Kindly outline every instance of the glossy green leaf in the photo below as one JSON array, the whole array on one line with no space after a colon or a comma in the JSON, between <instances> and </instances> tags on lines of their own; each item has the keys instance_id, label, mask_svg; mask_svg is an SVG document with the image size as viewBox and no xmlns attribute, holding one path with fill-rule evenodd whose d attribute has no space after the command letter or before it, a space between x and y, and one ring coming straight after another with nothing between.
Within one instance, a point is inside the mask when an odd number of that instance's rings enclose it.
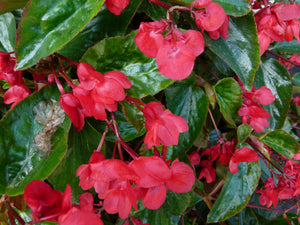
<instances>
[{"instance_id":1,"label":"glossy green leaf","mask_svg":"<svg viewBox=\"0 0 300 225\"><path fill-rule=\"evenodd\" d=\"M134 38L137 32L132 32L131 34L125 37L118 37L105 39L88 50L83 56L82 61L86 62L92 65L94 68L102 73L108 72L114 70L123 71L130 80L132 84L132 87L126 91L129 96L141 98L148 95L153 95L165 88L174 82L173 80L167 78L159 73L157 67L155 58L150 58L144 55L137 47L134 41Z\"/></svg>"},{"instance_id":2,"label":"glossy green leaf","mask_svg":"<svg viewBox=\"0 0 300 225\"><path fill-rule=\"evenodd\" d=\"M141 204L139 204L139 210L136 212L132 213L132 216L141 220L145 223L153 224L158 225L177 225L182 213L184 212L189 205L189 203L191 200L191 192L185 193L180 193L182 194L172 192L168 190L166 199L164 203L160 208L156 210L152 210L148 209Z\"/></svg>"},{"instance_id":3,"label":"glossy green leaf","mask_svg":"<svg viewBox=\"0 0 300 225\"><path fill-rule=\"evenodd\" d=\"M103 4L105 0L60 0L62 1L49 0L45 1L41 0L31 0L23 12L21 21L20 21L17 34L16 52L17 60L17 69L24 69L33 65L41 59L60 49L64 45L77 35L90 21L97 13L100 8Z\"/></svg>"},{"instance_id":4,"label":"glossy green leaf","mask_svg":"<svg viewBox=\"0 0 300 225\"><path fill-rule=\"evenodd\" d=\"M128 121L137 131L137 132L141 132L144 128L145 124L145 118L142 112L133 105L126 103L128 102L122 101L124 102L121 102L123 114L124 114Z\"/></svg>"},{"instance_id":5,"label":"glossy green leaf","mask_svg":"<svg viewBox=\"0 0 300 225\"><path fill-rule=\"evenodd\" d=\"M289 134L286 132L282 130L276 130L271 132L270 132L263 136L259 138L262 142L280 154L290 159L292 159L293 155L299 152L299 145L297 141Z\"/></svg>"},{"instance_id":6,"label":"glossy green leaf","mask_svg":"<svg viewBox=\"0 0 300 225\"><path fill-rule=\"evenodd\" d=\"M250 11L251 7L248 1L246 0L213 0L213 2L217 2L218 3L222 6L224 10L227 15L236 16L241 16L246 14ZM171 2L175 4L185 5L186 6L190 6L192 2L192 0L168 0Z\"/></svg>"},{"instance_id":7,"label":"glossy green leaf","mask_svg":"<svg viewBox=\"0 0 300 225\"><path fill-rule=\"evenodd\" d=\"M76 171L79 166L83 164L87 164L91 155L92 155L93 151L97 149L101 136L89 123L86 123L83 129L78 133L73 126L71 130L70 129L68 140L68 148L66 153L63 159L59 165L56 169L51 175L48 179L55 189L62 191L66 190L65 189L67 184L71 185L72 191L72 197L77 203L79 200L79 196L84 192L79 186L79 179L76 175Z\"/></svg>"},{"instance_id":8,"label":"glossy green leaf","mask_svg":"<svg viewBox=\"0 0 300 225\"><path fill-rule=\"evenodd\" d=\"M239 213L233 217L229 218L228 222L229 221L231 225L265 225L265 221L262 220L255 212L252 208L245 207L240 213Z\"/></svg>"},{"instance_id":9,"label":"glossy green leaf","mask_svg":"<svg viewBox=\"0 0 300 225\"><path fill-rule=\"evenodd\" d=\"M252 130L251 126L250 126L247 124L243 124L239 126L237 130L237 134L238 140L240 143L247 141L246 140L250 135Z\"/></svg>"},{"instance_id":10,"label":"glossy green leaf","mask_svg":"<svg viewBox=\"0 0 300 225\"><path fill-rule=\"evenodd\" d=\"M101 7L99 12L85 28L82 32L81 32L69 43L60 50L59 53L65 56L74 60L79 60L86 51L92 46L103 39L108 37L123 36L125 33L131 20L140 4L142 0L131 0L128 6L122 11L121 15L117 16L112 13L108 10L106 6Z\"/></svg>"},{"instance_id":11,"label":"glossy green leaf","mask_svg":"<svg viewBox=\"0 0 300 225\"><path fill-rule=\"evenodd\" d=\"M241 16L246 14L250 12L251 8L251 5L250 5L248 0L213 0L213 2L217 2L218 3L222 6L225 11L225 12L227 15L236 16Z\"/></svg>"},{"instance_id":12,"label":"glossy green leaf","mask_svg":"<svg viewBox=\"0 0 300 225\"><path fill-rule=\"evenodd\" d=\"M213 89L221 112L227 122L232 125L235 126L235 124L234 119L238 116L237 112L240 107L241 107L242 103L242 93L241 89L239 85L234 79L230 78L226 78L221 80L213 87Z\"/></svg>"},{"instance_id":13,"label":"glossy green leaf","mask_svg":"<svg viewBox=\"0 0 300 225\"><path fill-rule=\"evenodd\" d=\"M67 146L67 136L71 123L68 117L65 116L63 123L58 126L49 126L45 127L43 122L35 116L34 109L39 103L53 99L58 100L59 92L56 85L48 86L26 98L14 107L0 122L0 130L5 131L0 133L0 194L16 195L21 194L28 183L35 179L45 179L56 167L64 156ZM50 151L44 153L45 148L39 148L44 145L52 144ZM46 134L44 138L40 135L44 132ZM51 133L52 137L48 135Z\"/></svg>"},{"instance_id":14,"label":"glossy green leaf","mask_svg":"<svg viewBox=\"0 0 300 225\"><path fill-rule=\"evenodd\" d=\"M239 172L234 174L229 172L227 176L221 193L216 201L213 206L209 214L207 219L208 223L223 221L234 215L242 210L247 204L258 183L260 176L260 169L259 162L252 162L248 163L244 162L239 164Z\"/></svg>"},{"instance_id":15,"label":"glossy green leaf","mask_svg":"<svg viewBox=\"0 0 300 225\"><path fill-rule=\"evenodd\" d=\"M173 159L182 156L193 144L200 133L204 124L208 110L208 100L203 90L195 86L194 87L192 75L188 80L177 82L173 85L169 87L165 90L166 94L167 104L167 108L171 111L176 115L183 117L187 122L189 127L189 131L180 134L178 145L174 146L174 152Z\"/></svg>"},{"instance_id":16,"label":"glossy green leaf","mask_svg":"<svg viewBox=\"0 0 300 225\"><path fill-rule=\"evenodd\" d=\"M270 89L275 97L275 101L267 106L262 107L272 115L268 120L270 125L270 129L279 129L283 127L289 108L290 103L292 94L292 88L291 79L289 74L285 67L275 59L270 59L261 62L260 67L256 74L255 79L254 85L257 89L262 86L265 86Z\"/></svg>"},{"instance_id":17,"label":"glossy green leaf","mask_svg":"<svg viewBox=\"0 0 300 225\"><path fill-rule=\"evenodd\" d=\"M140 12L144 12L147 16L149 16L154 20L160 20L166 17L167 13L167 9L164 8L160 6L150 2L151 1L143 1L138 11Z\"/></svg>"},{"instance_id":18,"label":"glossy green leaf","mask_svg":"<svg viewBox=\"0 0 300 225\"><path fill-rule=\"evenodd\" d=\"M12 11L16 9L23 8L26 4L29 1L27 0L1 0L0 3L0 14L4 14L3 13Z\"/></svg>"},{"instance_id":19,"label":"glossy green leaf","mask_svg":"<svg viewBox=\"0 0 300 225\"><path fill-rule=\"evenodd\" d=\"M205 36L205 42L209 49L222 59L223 61L227 63L230 68L237 74L244 84L246 89L250 89L252 85L254 78L255 73L259 65L260 57L259 55L260 53L257 34L256 29L253 13L249 13L248 15L241 17L235 18L231 17L230 22L227 39L219 38L218 40L214 40L210 39L206 34Z\"/></svg>"},{"instance_id":20,"label":"glossy green leaf","mask_svg":"<svg viewBox=\"0 0 300 225\"><path fill-rule=\"evenodd\" d=\"M274 51L278 53L287 54L300 54L300 42L297 42L297 40L293 40L289 42L285 41L276 43L275 48L274 46Z\"/></svg>"},{"instance_id":21,"label":"glossy green leaf","mask_svg":"<svg viewBox=\"0 0 300 225\"><path fill-rule=\"evenodd\" d=\"M16 35L16 23L14 17L12 13L6 13L1 15L0 16L0 28L1 32L0 33L0 51L9 52L15 51L14 50Z\"/></svg>"}]
</instances>

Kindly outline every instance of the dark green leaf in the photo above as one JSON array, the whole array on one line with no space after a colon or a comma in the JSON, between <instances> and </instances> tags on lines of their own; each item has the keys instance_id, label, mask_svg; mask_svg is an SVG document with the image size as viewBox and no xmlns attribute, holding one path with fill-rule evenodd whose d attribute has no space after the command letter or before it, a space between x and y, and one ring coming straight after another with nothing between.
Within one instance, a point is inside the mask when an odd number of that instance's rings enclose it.
<instances>
[{"instance_id":1,"label":"dark green leaf","mask_svg":"<svg viewBox=\"0 0 300 225\"><path fill-rule=\"evenodd\" d=\"M217 2L218 3L222 6L225 11L225 12L227 15L236 16L241 16L246 14L250 12L251 8L251 5L250 5L248 0L213 0L213 2Z\"/></svg>"},{"instance_id":2,"label":"dark green leaf","mask_svg":"<svg viewBox=\"0 0 300 225\"><path fill-rule=\"evenodd\" d=\"M296 214L290 213L286 213L287 219L289 220L289 224L287 221L284 217L284 215L281 215L278 217L269 222L268 225L299 225L298 216Z\"/></svg>"},{"instance_id":3,"label":"dark green leaf","mask_svg":"<svg viewBox=\"0 0 300 225\"><path fill-rule=\"evenodd\" d=\"M90 21L97 13L100 8L103 4L105 0L95 0L91 1L87 0L59 0L61 1L49 0L45 1L41 0L32 0L23 11L22 18L18 27L16 49L17 63L18 61L17 69L24 69L33 65L42 58L58 50L78 34Z\"/></svg>"},{"instance_id":4,"label":"dark green leaf","mask_svg":"<svg viewBox=\"0 0 300 225\"><path fill-rule=\"evenodd\" d=\"M186 132L180 134L178 145L174 146L174 152L173 159L179 157L189 149L192 145L200 133L204 124L208 110L208 101L204 91L190 83L186 80L183 81L177 82L171 86L166 89L166 93L167 105L168 109L176 115L183 117L187 122L190 129ZM189 80L192 80L192 76L190 76Z\"/></svg>"},{"instance_id":5,"label":"dark green leaf","mask_svg":"<svg viewBox=\"0 0 300 225\"><path fill-rule=\"evenodd\" d=\"M132 216L141 220L145 223L153 224L158 225L177 225L178 222L181 216L181 215L189 205L189 203L191 199L191 192L179 194L180 193L176 193L169 191L167 191L167 196L166 200L162 206L159 209L155 210L151 210L146 208L141 204L139 204L139 210L136 212L132 213Z\"/></svg>"},{"instance_id":6,"label":"dark green leaf","mask_svg":"<svg viewBox=\"0 0 300 225\"><path fill-rule=\"evenodd\" d=\"M275 48L274 46L274 51L278 53L287 54L300 54L300 42L297 42L297 40L293 40L290 42L285 41L276 43Z\"/></svg>"},{"instance_id":7,"label":"dark green leaf","mask_svg":"<svg viewBox=\"0 0 300 225\"><path fill-rule=\"evenodd\" d=\"M164 8L155 4L150 2L151 1L145 0L144 0L141 5L139 9L138 10L139 12L143 12L148 16L152 18L154 20L161 20L161 19L166 17L167 13L167 9Z\"/></svg>"},{"instance_id":8,"label":"dark green leaf","mask_svg":"<svg viewBox=\"0 0 300 225\"><path fill-rule=\"evenodd\" d=\"M242 93L241 89L239 85L234 79L230 78L226 78L221 80L213 87L213 89L218 103L220 108L220 110L226 121L232 125L235 126L235 124L234 119L238 116L237 112L240 107L241 107L242 103Z\"/></svg>"},{"instance_id":9,"label":"dark green leaf","mask_svg":"<svg viewBox=\"0 0 300 225\"><path fill-rule=\"evenodd\" d=\"M0 15L0 28L1 32L0 33L0 50L6 52L10 52L14 51L15 42L16 36L16 23L14 17L12 13L7 13Z\"/></svg>"},{"instance_id":10,"label":"dark green leaf","mask_svg":"<svg viewBox=\"0 0 300 225\"><path fill-rule=\"evenodd\" d=\"M269 59L265 61L262 61L255 77L254 87L258 88L262 86L265 86L270 89L275 97L275 101L267 106L262 107L272 115L268 120L270 124L270 129L279 129L283 127L289 108L292 92L292 88L291 79L289 74L285 67L276 60L274 59Z\"/></svg>"},{"instance_id":11,"label":"dark green leaf","mask_svg":"<svg viewBox=\"0 0 300 225\"><path fill-rule=\"evenodd\" d=\"M0 5L0 14L2 14L6 12L9 12L19 8L23 8L25 6L28 1L29 0L1 0Z\"/></svg>"},{"instance_id":12,"label":"dark green leaf","mask_svg":"<svg viewBox=\"0 0 300 225\"><path fill-rule=\"evenodd\" d=\"M207 219L208 223L215 222L223 221L234 215L243 209L247 204L258 183L260 176L260 168L258 160L257 162L243 163L239 163L239 172L234 174L229 172L227 176L221 193L216 201L213 206L209 214Z\"/></svg>"},{"instance_id":13,"label":"dark green leaf","mask_svg":"<svg viewBox=\"0 0 300 225\"><path fill-rule=\"evenodd\" d=\"M86 51L92 46L103 39L108 37L123 36L131 20L142 0L131 0L128 6L122 11L121 15L117 16L110 12L109 11L106 6L102 7L96 17L88 24L84 30L80 33L69 43L60 50L59 53L65 56L74 60L79 60Z\"/></svg>"},{"instance_id":14,"label":"dark green leaf","mask_svg":"<svg viewBox=\"0 0 300 225\"><path fill-rule=\"evenodd\" d=\"M46 102L56 102L48 99L54 99L58 101L59 93L55 85L44 88L38 92L28 97L15 106L0 122L0 129L5 132L0 132L0 193L4 195L5 191L9 195L16 195L21 194L28 183L35 179L44 180L54 170L64 156L67 146L67 136L71 123L66 115L62 124L53 124L54 118L50 118L47 122L40 118L38 112L35 116L34 108L41 105ZM59 123L62 122L62 118L58 116ZM53 114L55 117L57 114ZM51 144L49 149L49 144Z\"/></svg>"},{"instance_id":15,"label":"dark green leaf","mask_svg":"<svg viewBox=\"0 0 300 225\"><path fill-rule=\"evenodd\" d=\"M271 132L270 132L260 138L261 141L265 144L273 149L280 154L290 159L292 159L293 155L299 152L299 145L297 141L289 134L286 132L282 130L276 130Z\"/></svg>"},{"instance_id":16,"label":"dark green leaf","mask_svg":"<svg viewBox=\"0 0 300 225\"><path fill-rule=\"evenodd\" d=\"M250 126L247 124L243 124L239 126L237 130L237 134L238 140L240 143L247 141L246 140L250 135L252 130L251 126Z\"/></svg>"},{"instance_id":17,"label":"dark green leaf","mask_svg":"<svg viewBox=\"0 0 300 225\"><path fill-rule=\"evenodd\" d=\"M258 216L252 208L245 207L240 213L239 213L233 217L228 220L229 221L231 225L263 225L265 224L259 216L259 214Z\"/></svg>"},{"instance_id":18,"label":"dark green leaf","mask_svg":"<svg viewBox=\"0 0 300 225\"><path fill-rule=\"evenodd\" d=\"M105 39L87 51L83 56L82 61L89 63L97 70L103 73L115 70L123 71L130 80L132 84L132 87L126 91L129 96L141 98L148 95L153 95L173 83L173 80L167 78L159 73L157 67L155 58L149 58L139 51L134 41L134 38L137 32L132 32L131 34L125 37L118 37Z\"/></svg>"},{"instance_id":19,"label":"dark green leaf","mask_svg":"<svg viewBox=\"0 0 300 225\"><path fill-rule=\"evenodd\" d=\"M296 85L300 86L300 72L299 72L295 74L294 75L292 78L293 83Z\"/></svg>"},{"instance_id":20,"label":"dark green leaf","mask_svg":"<svg viewBox=\"0 0 300 225\"><path fill-rule=\"evenodd\" d=\"M133 105L128 104L127 102L123 101L122 103L121 101L122 107L122 109L123 113L127 119L130 124L138 131L136 132L140 132L144 129L145 123L145 119L143 113Z\"/></svg>"},{"instance_id":21,"label":"dark green leaf","mask_svg":"<svg viewBox=\"0 0 300 225\"><path fill-rule=\"evenodd\" d=\"M230 68L237 74L244 84L246 89L250 89L252 85L254 78L255 73L258 67L260 59L260 53L257 34L256 29L253 13L249 13L248 15L242 17L234 18L230 18L230 22L227 39L219 38L218 40L214 40L210 39L206 34L205 36L205 42L209 49L222 59L223 61L227 63Z\"/></svg>"},{"instance_id":22,"label":"dark green leaf","mask_svg":"<svg viewBox=\"0 0 300 225\"><path fill-rule=\"evenodd\" d=\"M80 194L84 192L79 186L79 179L76 175L76 171L79 166L83 164L87 164L91 155L92 155L93 151L97 149L101 136L88 122L80 132L76 132L75 128L72 128L69 133L68 142L68 148L66 154L56 170L54 171L48 179L55 189L62 191L66 190L65 189L67 184L71 185L72 191L72 197L75 201L73 202L78 202Z\"/></svg>"}]
</instances>

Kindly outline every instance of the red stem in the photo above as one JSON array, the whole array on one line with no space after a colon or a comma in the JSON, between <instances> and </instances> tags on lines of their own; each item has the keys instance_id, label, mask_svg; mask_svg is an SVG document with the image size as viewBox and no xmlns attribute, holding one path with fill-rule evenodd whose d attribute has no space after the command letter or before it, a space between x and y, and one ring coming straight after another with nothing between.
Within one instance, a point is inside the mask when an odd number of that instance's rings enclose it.
<instances>
[{"instance_id":1,"label":"red stem","mask_svg":"<svg viewBox=\"0 0 300 225\"><path fill-rule=\"evenodd\" d=\"M60 75L62 76L72 89L76 87L68 77L67 77L63 71L60 71Z\"/></svg>"},{"instance_id":2,"label":"red stem","mask_svg":"<svg viewBox=\"0 0 300 225\"><path fill-rule=\"evenodd\" d=\"M165 162L166 159L167 149L167 147L163 145L162 149L162 153L161 156L162 154L162 158Z\"/></svg>"},{"instance_id":3,"label":"red stem","mask_svg":"<svg viewBox=\"0 0 300 225\"><path fill-rule=\"evenodd\" d=\"M105 129L104 133L103 133L100 141L96 151L99 152L100 152L104 142L106 135L108 131L108 126L106 126Z\"/></svg>"},{"instance_id":4,"label":"red stem","mask_svg":"<svg viewBox=\"0 0 300 225\"><path fill-rule=\"evenodd\" d=\"M219 132L215 122L212 114L209 108L208 110L209 114L215 129L217 134L220 140L221 136Z\"/></svg>"},{"instance_id":5,"label":"red stem","mask_svg":"<svg viewBox=\"0 0 300 225\"><path fill-rule=\"evenodd\" d=\"M52 56L52 54L50 57L52 65L52 69L56 83L59 90L61 94L64 94L65 92L63 87L60 81L59 80L58 76L55 70L54 65L55 65L54 60Z\"/></svg>"},{"instance_id":6,"label":"red stem","mask_svg":"<svg viewBox=\"0 0 300 225\"><path fill-rule=\"evenodd\" d=\"M160 157L160 154L155 145L154 148L153 155L156 156Z\"/></svg>"},{"instance_id":7,"label":"red stem","mask_svg":"<svg viewBox=\"0 0 300 225\"><path fill-rule=\"evenodd\" d=\"M212 75L213 75L214 78L219 81L220 79L217 75L212 72L207 66L198 59L196 58L197 63L198 63L202 66Z\"/></svg>"},{"instance_id":8,"label":"red stem","mask_svg":"<svg viewBox=\"0 0 300 225\"><path fill-rule=\"evenodd\" d=\"M6 201L4 202L6 207L7 208L9 213L11 214L12 218L15 217L21 225L25 225L25 222L20 216L11 206L9 202ZM14 221L12 222L15 222L14 219L10 222Z\"/></svg>"},{"instance_id":9,"label":"red stem","mask_svg":"<svg viewBox=\"0 0 300 225\"><path fill-rule=\"evenodd\" d=\"M296 63L292 62L292 61L277 54L269 50L266 51L266 52L279 58L282 59L282 60L287 62L295 66L300 68L300 65Z\"/></svg>"},{"instance_id":10,"label":"red stem","mask_svg":"<svg viewBox=\"0 0 300 225\"><path fill-rule=\"evenodd\" d=\"M262 209L275 212L282 214L284 213L284 211L276 209L264 207L264 206L253 205L251 204L247 204L247 207L254 208Z\"/></svg>"},{"instance_id":11,"label":"red stem","mask_svg":"<svg viewBox=\"0 0 300 225\"><path fill-rule=\"evenodd\" d=\"M136 103L145 107L146 105L147 104L143 102L138 99L128 96L126 96L126 100L131 103L132 102Z\"/></svg>"},{"instance_id":12,"label":"red stem","mask_svg":"<svg viewBox=\"0 0 300 225\"><path fill-rule=\"evenodd\" d=\"M11 224L12 225L16 225L14 218L9 210L7 214L8 216L8 218Z\"/></svg>"},{"instance_id":13,"label":"red stem","mask_svg":"<svg viewBox=\"0 0 300 225\"><path fill-rule=\"evenodd\" d=\"M76 66L80 65L79 64L79 63L68 58L58 53L54 53L54 56L55 54L58 58L59 57L64 60Z\"/></svg>"},{"instance_id":14,"label":"red stem","mask_svg":"<svg viewBox=\"0 0 300 225\"><path fill-rule=\"evenodd\" d=\"M171 6L165 3L158 0L149 0L149 2L151 2L162 7L167 9L171 8Z\"/></svg>"}]
</instances>

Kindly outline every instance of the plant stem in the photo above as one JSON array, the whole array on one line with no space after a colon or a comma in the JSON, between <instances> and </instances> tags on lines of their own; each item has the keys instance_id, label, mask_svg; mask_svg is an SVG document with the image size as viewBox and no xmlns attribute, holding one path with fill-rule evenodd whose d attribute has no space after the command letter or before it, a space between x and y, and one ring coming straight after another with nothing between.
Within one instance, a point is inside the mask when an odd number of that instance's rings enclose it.
<instances>
[{"instance_id":1,"label":"plant stem","mask_svg":"<svg viewBox=\"0 0 300 225\"><path fill-rule=\"evenodd\" d=\"M266 51L266 52L279 58L282 59L282 60L287 62L295 66L300 68L300 65L296 63L292 62L292 61L277 54L269 50Z\"/></svg>"},{"instance_id":2,"label":"plant stem","mask_svg":"<svg viewBox=\"0 0 300 225\"><path fill-rule=\"evenodd\" d=\"M211 112L209 108L208 111L208 112L212 121L213 124L217 134L219 138L220 140L221 138L221 136L216 125L215 121Z\"/></svg>"},{"instance_id":3,"label":"plant stem","mask_svg":"<svg viewBox=\"0 0 300 225\"><path fill-rule=\"evenodd\" d=\"M143 102L138 99L128 96L126 96L126 100L130 103L134 103L133 102L143 106L145 107L146 105L147 104Z\"/></svg>"},{"instance_id":4,"label":"plant stem","mask_svg":"<svg viewBox=\"0 0 300 225\"><path fill-rule=\"evenodd\" d=\"M25 225L25 222L20 216L12 207L8 201L6 200L4 203L9 212L12 216L13 217L15 217L21 225ZM14 220L13 218L13 222L15 222Z\"/></svg>"},{"instance_id":5,"label":"plant stem","mask_svg":"<svg viewBox=\"0 0 300 225\"><path fill-rule=\"evenodd\" d=\"M108 131L108 124L105 128L105 129L104 133L103 133L100 141L96 151L99 152L100 152L104 142L106 135Z\"/></svg>"},{"instance_id":6,"label":"plant stem","mask_svg":"<svg viewBox=\"0 0 300 225\"><path fill-rule=\"evenodd\" d=\"M197 63L198 63L202 66L212 75L213 75L214 78L219 81L220 79L217 75L210 70L207 66L198 59L196 58Z\"/></svg>"},{"instance_id":7,"label":"plant stem","mask_svg":"<svg viewBox=\"0 0 300 225\"><path fill-rule=\"evenodd\" d=\"M52 65L52 70L54 75L55 81L59 90L61 94L64 94L65 92L63 87L60 81L59 80L57 73L55 70L54 65L55 65L54 60L52 56L52 54L50 57Z\"/></svg>"},{"instance_id":8,"label":"plant stem","mask_svg":"<svg viewBox=\"0 0 300 225\"><path fill-rule=\"evenodd\" d=\"M64 60L76 66L80 65L79 64L79 63L68 58L58 53L54 53L54 56L55 54L58 58L59 57Z\"/></svg>"},{"instance_id":9,"label":"plant stem","mask_svg":"<svg viewBox=\"0 0 300 225\"><path fill-rule=\"evenodd\" d=\"M215 194L224 184L224 180L221 180L214 188L209 194L209 196L211 196Z\"/></svg>"},{"instance_id":10,"label":"plant stem","mask_svg":"<svg viewBox=\"0 0 300 225\"><path fill-rule=\"evenodd\" d=\"M264 207L264 206L253 205L251 204L247 204L247 207L254 208L262 209L275 212L282 214L284 213L284 211L276 209Z\"/></svg>"},{"instance_id":11,"label":"plant stem","mask_svg":"<svg viewBox=\"0 0 300 225\"><path fill-rule=\"evenodd\" d=\"M60 75L62 76L72 89L76 87L72 82L66 75L63 71L60 71Z\"/></svg>"}]
</instances>

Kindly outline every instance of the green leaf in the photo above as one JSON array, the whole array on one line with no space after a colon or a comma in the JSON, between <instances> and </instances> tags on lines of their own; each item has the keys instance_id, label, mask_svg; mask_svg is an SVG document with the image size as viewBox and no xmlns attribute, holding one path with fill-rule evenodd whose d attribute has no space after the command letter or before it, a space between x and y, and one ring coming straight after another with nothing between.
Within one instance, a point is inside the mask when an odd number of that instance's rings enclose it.
<instances>
[{"instance_id":1,"label":"green leaf","mask_svg":"<svg viewBox=\"0 0 300 225\"><path fill-rule=\"evenodd\" d=\"M148 16L149 16L154 20L161 20L161 19L166 17L167 13L167 9L164 8L160 6L150 2L151 1L142 1L142 3L138 10L139 12L143 12Z\"/></svg>"},{"instance_id":2,"label":"green leaf","mask_svg":"<svg viewBox=\"0 0 300 225\"><path fill-rule=\"evenodd\" d=\"M59 106L59 103L53 100L58 100L59 92L55 85L48 86L26 98L15 106L0 122L0 129L5 132L0 133L0 194L17 195L23 193L24 189L28 183L35 179L43 180L48 177L50 173L54 170L64 156L67 146L67 134L71 124L70 120L66 115L64 119L60 115L56 108L52 116L39 109L50 109L49 113L54 108L47 103L52 102ZM47 120L42 120L48 115L50 115Z\"/></svg>"},{"instance_id":3,"label":"green leaf","mask_svg":"<svg viewBox=\"0 0 300 225\"><path fill-rule=\"evenodd\" d=\"M235 126L235 124L234 119L238 116L237 112L240 107L241 107L242 103L242 93L241 89L239 85L234 79L230 78L226 78L221 80L213 87L213 89L222 114L227 122L232 125Z\"/></svg>"},{"instance_id":4,"label":"green leaf","mask_svg":"<svg viewBox=\"0 0 300 225\"><path fill-rule=\"evenodd\" d=\"M224 10L227 15L236 16L242 16L250 12L251 8L251 5L250 5L248 0L213 0L213 2L217 2L218 3L222 6Z\"/></svg>"},{"instance_id":5,"label":"green leaf","mask_svg":"<svg viewBox=\"0 0 300 225\"><path fill-rule=\"evenodd\" d=\"M30 2L24 10L22 16L18 29L17 36L16 50L17 62L17 69L24 69L33 65L42 58L47 56L58 50L78 34L90 21L97 13L100 8L103 4L105 0L92 0L94 1L86 0L59 0L61 1L49 0L45 1L41 0L31 0Z\"/></svg>"},{"instance_id":6,"label":"green leaf","mask_svg":"<svg viewBox=\"0 0 300 225\"><path fill-rule=\"evenodd\" d=\"M173 159L180 157L191 147L200 133L204 124L208 110L208 101L206 96L202 89L195 86L192 79L192 75L186 80L177 82L173 85L169 87L165 90L166 94L167 104L168 109L176 115L183 117L187 122L190 129L186 132L180 134L178 145L174 146L174 152Z\"/></svg>"},{"instance_id":7,"label":"green leaf","mask_svg":"<svg viewBox=\"0 0 300 225\"><path fill-rule=\"evenodd\" d=\"M259 138L262 142L273 149L280 154L290 159L292 159L293 155L299 152L299 145L297 141L289 134L286 132L282 130L276 130L271 132L270 132L263 136Z\"/></svg>"},{"instance_id":8,"label":"green leaf","mask_svg":"<svg viewBox=\"0 0 300 225\"><path fill-rule=\"evenodd\" d=\"M81 61L91 64L94 68L102 73L108 72L114 70L123 71L130 80L132 84L132 87L126 91L129 96L140 98L144 97L148 95L153 95L165 88L174 82L173 80L167 78L159 73L157 67L155 58L150 58L144 55L137 47L134 41L134 38L137 32L132 32L131 34L125 37L118 37L105 39L88 50L84 55Z\"/></svg>"},{"instance_id":9,"label":"green leaf","mask_svg":"<svg viewBox=\"0 0 300 225\"><path fill-rule=\"evenodd\" d=\"M260 170L259 161L247 163L245 162L239 164L239 172L234 174L229 172L227 176L221 193L216 201L213 206L209 214L207 219L208 223L223 221L234 215L243 209L247 204L258 183L260 176Z\"/></svg>"},{"instance_id":10,"label":"green leaf","mask_svg":"<svg viewBox=\"0 0 300 225\"><path fill-rule=\"evenodd\" d=\"M127 119L127 121L138 131L136 132L140 132L144 129L145 123L145 118L142 112L133 105L126 103L128 102L123 101L122 103L121 101L122 109L123 113Z\"/></svg>"},{"instance_id":11,"label":"green leaf","mask_svg":"<svg viewBox=\"0 0 300 225\"><path fill-rule=\"evenodd\" d=\"M27 0L1 0L0 5L0 14L2 14L6 12L10 12L16 9L23 8L26 4L29 1Z\"/></svg>"},{"instance_id":12,"label":"green leaf","mask_svg":"<svg viewBox=\"0 0 300 225\"><path fill-rule=\"evenodd\" d=\"M252 130L251 126L250 126L247 124L243 124L239 126L237 130L237 133L238 141L241 143L245 142L246 140L250 135Z\"/></svg>"},{"instance_id":13,"label":"green leaf","mask_svg":"<svg viewBox=\"0 0 300 225\"><path fill-rule=\"evenodd\" d=\"M136 212L132 213L132 216L141 220L145 223L153 224L158 225L177 225L182 213L184 212L189 205L189 203L191 200L191 192L185 193L175 193L168 190L167 193L166 201L164 203L160 208L156 210L152 210L148 209L141 204L139 204L139 210Z\"/></svg>"},{"instance_id":14,"label":"green leaf","mask_svg":"<svg viewBox=\"0 0 300 225\"><path fill-rule=\"evenodd\" d=\"M15 42L16 34L16 23L14 17L12 13L7 13L0 15L0 31L1 29L0 36L0 50L6 52L10 52L14 51Z\"/></svg>"},{"instance_id":15,"label":"green leaf","mask_svg":"<svg viewBox=\"0 0 300 225\"><path fill-rule=\"evenodd\" d=\"M231 225L262 225L266 224L261 220L263 219L259 217L252 208L245 207L240 213L239 213L233 217L232 217L227 221L229 221Z\"/></svg>"},{"instance_id":16,"label":"green leaf","mask_svg":"<svg viewBox=\"0 0 300 225\"><path fill-rule=\"evenodd\" d=\"M138 7L141 3L142 0L131 0L128 6L122 12L119 16L115 15L108 10L106 6L102 7L96 17L86 26L84 30L77 35L74 39L60 50L59 53L65 56L74 60L78 61L87 50L92 46L103 39L108 37L123 36L125 33L132 18L136 12Z\"/></svg>"},{"instance_id":17,"label":"green leaf","mask_svg":"<svg viewBox=\"0 0 300 225\"><path fill-rule=\"evenodd\" d=\"M206 34L205 36L205 42L209 49L227 63L230 68L237 74L242 81L246 89L250 90L253 82L255 73L259 65L260 57L260 53L257 34L256 29L253 13L249 13L248 15L241 17L235 18L231 17L230 22L227 39L219 38L218 40L214 40L210 39Z\"/></svg>"},{"instance_id":18,"label":"green leaf","mask_svg":"<svg viewBox=\"0 0 300 225\"><path fill-rule=\"evenodd\" d=\"M299 72L295 74L294 75L292 78L293 83L296 85L300 86L300 72Z\"/></svg>"},{"instance_id":19,"label":"green leaf","mask_svg":"<svg viewBox=\"0 0 300 225\"><path fill-rule=\"evenodd\" d=\"M62 191L66 190L65 189L67 184L71 185L72 191L72 198L75 202L79 202L79 196L84 192L79 186L79 179L76 175L76 171L79 166L83 164L87 164L91 155L92 155L93 151L97 149L101 136L88 122L81 131L77 132L74 127L70 130L68 140L68 148L66 154L60 164L48 179L55 189Z\"/></svg>"},{"instance_id":20,"label":"green leaf","mask_svg":"<svg viewBox=\"0 0 300 225\"><path fill-rule=\"evenodd\" d=\"M270 225L299 225L298 216L296 214L290 213L286 213L287 219L289 220L289 224L287 221L284 217L284 215L280 215L280 216L272 220L267 224Z\"/></svg>"},{"instance_id":21,"label":"green leaf","mask_svg":"<svg viewBox=\"0 0 300 225\"><path fill-rule=\"evenodd\" d=\"M274 45L274 50L276 53L289 54L300 54L300 42L297 42L297 40L293 40L289 42L285 41L276 43L275 47Z\"/></svg>"},{"instance_id":22,"label":"green leaf","mask_svg":"<svg viewBox=\"0 0 300 225\"><path fill-rule=\"evenodd\" d=\"M272 115L268 120L270 124L270 129L279 129L283 127L289 108L291 98L292 94L292 88L291 79L289 74L285 67L276 60L274 59L269 59L265 61L262 61L255 77L254 87L258 88L262 86L265 86L270 89L275 97L275 101L267 106L262 107Z\"/></svg>"}]
</instances>

